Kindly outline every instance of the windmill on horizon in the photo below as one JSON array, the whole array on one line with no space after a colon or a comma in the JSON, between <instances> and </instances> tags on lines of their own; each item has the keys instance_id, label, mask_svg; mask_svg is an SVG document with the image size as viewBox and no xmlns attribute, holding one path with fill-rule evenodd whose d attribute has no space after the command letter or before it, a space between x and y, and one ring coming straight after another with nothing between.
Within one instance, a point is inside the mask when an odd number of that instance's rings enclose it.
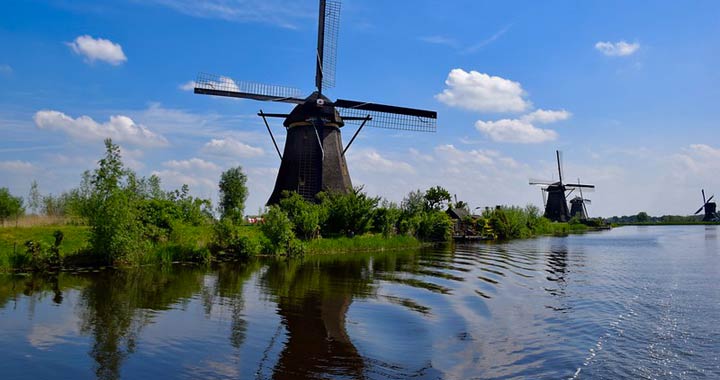
<instances>
[{"instance_id":1,"label":"windmill on horizon","mask_svg":"<svg viewBox=\"0 0 720 380\"><path fill-rule=\"evenodd\" d=\"M273 191L267 205L279 203L283 191L295 191L309 201L316 201L316 194L323 191L347 192L353 188L345 158L346 152L364 126L412 131L435 132L437 113L432 111L366 102L340 99L333 101L323 95L323 90L334 87L337 44L339 28L340 0L320 0L315 83L315 91L303 99L300 90L288 87L235 81L225 76L199 73L193 93L209 95L288 103L296 105L289 114L271 114L260 111L258 115L262 117L281 161L280 167ZM282 155L267 121L268 117L284 118L283 124L288 133ZM361 124L344 149L340 130L346 122Z\"/></svg>"},{"instance_id":2,"label":"windmill on horizon","mask_svg":"<svg viewBox=\"0 0 720 380\"><path fill-rule=\"evenodd\" d=\"M584 187L588 192L595 188L595 185L581 184L579 180L577 184L569 183L563 183L562 155L560 151L556 150L557 165L559 177L558 181L554 181L530 179L529 185L541 185L543 194L545 210L544 216L553 221L566 222L573 216L578 215L582 219L582 214L587 219L587 211L585 203L590 201L585 199L581 192L579 199L573 199L571 202L573 209L568 209L567 197L571 195L575 189L580 189L580 193ZM544 197L547 192L547 198Z\"/></svg>"}]
</instances>

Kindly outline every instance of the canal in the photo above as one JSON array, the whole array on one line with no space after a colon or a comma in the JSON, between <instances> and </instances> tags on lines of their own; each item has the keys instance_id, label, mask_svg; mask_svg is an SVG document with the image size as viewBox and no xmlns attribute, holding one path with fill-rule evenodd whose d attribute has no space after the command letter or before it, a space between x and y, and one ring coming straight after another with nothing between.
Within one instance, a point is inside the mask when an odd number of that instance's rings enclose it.
<instances>
[{"instance_id":1,"label":"canal","mask_svg":"<svg viewBox=\"0 0 720 380\"><path fill-rule=\"evenodd\" d=\"M610 231L563 237L546 237L495 244L475 244L401 252L310 256L296 259L264 259L207 266L180 265L122 270L108 269L59 273L55 275L0 275L0 379L113 379L118 378L241 379L499 379L518 378L541 379L677 379L720 378L720 226L621 227Z\"/></svg>"}]
</instances>

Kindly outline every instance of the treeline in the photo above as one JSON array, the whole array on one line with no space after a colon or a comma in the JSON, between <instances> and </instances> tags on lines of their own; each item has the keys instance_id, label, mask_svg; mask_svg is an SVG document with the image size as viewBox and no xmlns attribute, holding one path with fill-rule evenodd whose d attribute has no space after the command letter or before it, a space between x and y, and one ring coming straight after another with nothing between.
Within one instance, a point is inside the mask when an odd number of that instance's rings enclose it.
<instances>
[{"instance_id":1,"label":"treeline","mask_svg":"<svg viewBox=\"0 0 720 380\"><path fill-rule=\"evenodd\" d=\"M703 215L691 215L687 216L675 215L651 216L644 212L637 213L639 214L627 216L615 216L605 219L606 222L613 224L688 224L699 223L702 221Z\"/></svg>"},{"instance_id":2,"label":"treeline","mask_svg":"<svg viewBox=\"0 0 720 380\"><path fill-rule=\"evenodd\" d=\"M452 230L452 221L433 197L433 189L423 192L419 190L408 195L400 205L375 197L368 196L359 186L348 193L330 193L322 192L317 195L317 202L309 202L295 192L285 192L279 204L270 206L262 217L260 227L261 235L248 236L243 225L233 218L224 217L215 225L215 238L212 250L221 254L245 255L264 254L273 254L296 255L306 252L308 245L319 239L327 238L358 237L366 235L380 236L385 239L400 236L411 236L421 241L450 241Z\"/></svg>"}]
</instances>

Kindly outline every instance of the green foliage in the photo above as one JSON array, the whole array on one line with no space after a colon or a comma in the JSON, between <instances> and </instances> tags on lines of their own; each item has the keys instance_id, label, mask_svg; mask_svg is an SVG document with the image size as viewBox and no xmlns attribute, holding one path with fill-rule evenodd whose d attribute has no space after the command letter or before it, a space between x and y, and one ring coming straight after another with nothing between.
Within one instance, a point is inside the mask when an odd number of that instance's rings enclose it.
<instances>
[{"instance_id":1,"label":"green foliage","mask_svg":"<svg viewBox=\"0 0 720 380\"><path fill-rule=\"evenodd\" d=\"M294 227L287 214L279 206L271 206L263 217L263 223L261 226L261 230L267 239L266 245L264 248L265 253L274 254L285 254L289 256L304 253L304 247L301 242L297 239L293 231Z\"/></svg>"},{"instance_id":2,"label":"green foliage","mask_svg":"<svg viewBox=\"0 0 720 380\"><path fill-rule=\"evenodd\" d=\"M490 215L490 224L497 237L502 240L518 238L526 238L532 235L532 231L529 226L537 222L536 218L539 213L536 208L528 208L524 209L514 206L512 207L505 207L498 209L492 211Z\"/></svg>"},{"instance_id":3,"label":"green foliage","mask_svg":"<svg viewBox=\"0 0 720 380\"><path fill-rule=\"evenodd\" d=\"M12 218L16 218L20 216L24 213L23 202L22 197L13 196L10 192L8 188L0 188L0 225L4 223L7 219Z\"/></svg>"},{"instance_id":4,"label":"green foliage","mask_svg":"<svg viewBox=\"0 0 720 380\"><path fill-rule=\"evenodd\" d=\"M30 189L28 199L28 206L29 210L33 213L37 213L39 210L42 197L39 191L39 187L37 181L33 179Z\"/></svg>"},{"instance_id":5,"label":"green foliage","mask_svg":"<svg viewBox=\"0 0 720 380\"><path fill-rule=\"evenodd\" d=\"M424 199L425 197L426 210L441 210L445 204L449 203L452 199L449 191L440 186L432 187L425 192Z\"/></svg>"},{"instance_id":6,"label":"green foliage","mask_svg":"<svg viewBox=\"0 0 720 380\"><path fill-rule=\"evenodd\" d=\"M229 218L238 223L242 221L244 213L245 204L248 194L248 190L246 185L247 179L246 175L242 172L242 167L238 166L230 169L222 173L219 184L220 198L219 208L222 218Z\"/></svg>"},{"instance_id":7,"label":"green foliage","mask_svg":"<svg viewBox=\"0 0 720 380\"><path fill-rule=\"evenodd\" d=\"M214 253L222 255L224 254L236 257L250 257L260 254L263 246L262 241L255 236L251 236L247 234L247 227L236 225L229 219L222 219L213 226L213 231L214 237L211 249Z\"/></svg>"},{"instance_id":8,"label":"green foliage","mask_svg":"<svg viewBox=\"0 0 720 380\"><path fill-rule=\"evenodd\" d=\"M322 206L308 202L296 192L284 192L283 197L280 201L279 206L288 216L293 225L293 231L298 238L305 240L310 240L319 237L320 233L320 224L325 218L326 213Z\"/></svg>"},{"instance_id":9,"label":"green foliage","mask_svg":"<svg viewBox=\"0 0 720 380\"><path fill-rule=\"evenodd\" d=\"M645 212L639 212L636 217L637 221L641 223L648 222L650 219L647 213Z\"/></svg>"},{"instance_id":10,"label":"green foliage","mask_svg":"<svg viewBox=\"0 0 720 380\"><path fill-rule=\"evenodd\" d=\"M423 241L432 241L436 242L441 241L447 241L451 239L452 233L453 221L445 212L439 211L429 211L424 213L420 214L419 221L416 228L416 237Z\"/></svg>"},{"instance_id":11,"label":"green foliage","mask_svg":"<svg viewBox=\"0 0 720 380\"><path fill-rule=\"evenodd\" d=\"M341 235L354 236L361 235L369 231L372 225L374 211L380 201L380 197L369 197L363 192L361 187L357 187L348 193L321 193L317 195L321 202L321 206L325 209L326 215L321 225L321 233L325 236L334 236Z\"/></svg>"},{"instance_id":12,"label":"green foliage","mask_svg":"<svg viewBox=\"0 0 720 380\"><path fill-rule=\"evenodd\" d=\"M405 197L401 203L401 209L404 214L409 215L416 215L425 210L425 193L420 190L415 190L417 191L412 191Z\"/></svg>"},{"instance_id":13,"label":"green foliage","mask_svg":"<svg viewBox=\"0 0 720 380\"><path fill-rule=\"evenodd\" d=\"M398 232L398 223L402 215L402 210L395 204L391 202L383 201L382 206L377 208L373 214L372 228L372 232L379 233L386 237L392 236Z\"/></svg>"}]
</instances>

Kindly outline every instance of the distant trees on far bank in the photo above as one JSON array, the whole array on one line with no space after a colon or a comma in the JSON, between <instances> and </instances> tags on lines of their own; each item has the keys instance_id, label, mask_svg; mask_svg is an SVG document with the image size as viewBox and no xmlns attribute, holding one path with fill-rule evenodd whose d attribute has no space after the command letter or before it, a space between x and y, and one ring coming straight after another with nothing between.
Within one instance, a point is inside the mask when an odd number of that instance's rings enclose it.
<instances>
[{"instance_id":1,"label":"distant trees on far bank","mask_svg":"<svg viewBox=\"0 0 720 380\"><path fill-rule=\"evenodd\" d=\"M646 223L671 224L696 223L702 221L702 215L691 215L687 216L677 215L649 216L646 212L639 212L638 214L626 216L615 216L605 219L606 222L614 224L623 224Z\"/></svg>"}]
</instances>

